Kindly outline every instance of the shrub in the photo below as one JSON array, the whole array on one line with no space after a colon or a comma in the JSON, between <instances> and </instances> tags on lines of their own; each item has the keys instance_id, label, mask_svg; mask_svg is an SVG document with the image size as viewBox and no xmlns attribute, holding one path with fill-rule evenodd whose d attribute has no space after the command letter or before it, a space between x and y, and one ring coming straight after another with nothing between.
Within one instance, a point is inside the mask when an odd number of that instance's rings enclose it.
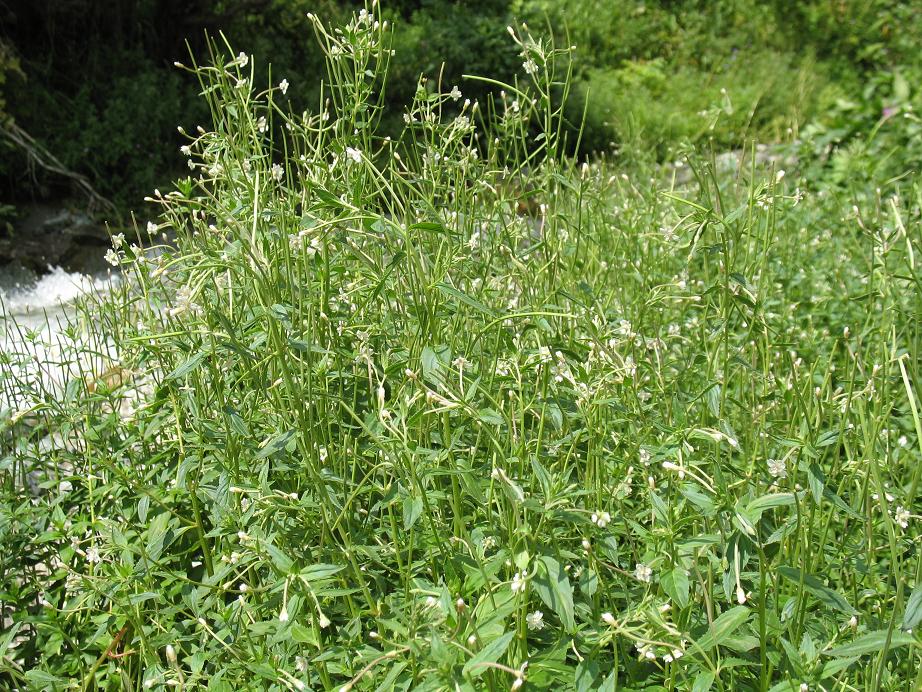
<instances>
[{"instance_id":1,"label":"shrub","mask_svg":"<svg viewBox=\"0 0 922 692\"><path fill-rule=\"evenodd\" d=\"M312 19L329 68L320 109L292 113L283 81L259 90L251 56L214 45L211 63L195 69L212 112L213 126L187 135L190 175L151 201L161 213L146 231L176 238L150 251L117 235L108 257L125 275L107 295L84 301L56 350L35 369L36 333L1 354L4 395L0 573L7 627L3 673L13 686L247 689L613 689L618 686L684 689L842 686L904 689L918 679L920 596L914 571L922 430L918 415L919 217L907 180L881 184L894 199L885 207L872 189L842 204L833 194L810 195L778 170L725 179L692 159L698 183L684 191L657 181L646 168L622 175L562 157L563 102L568 83L552 43L512 30L524 69L491 102L467 104L460 90L417 88L398 138L376 134L384 103L379 85L391 57L382 17L373 4L337 32Z\"/></svg>"}]
</instances>

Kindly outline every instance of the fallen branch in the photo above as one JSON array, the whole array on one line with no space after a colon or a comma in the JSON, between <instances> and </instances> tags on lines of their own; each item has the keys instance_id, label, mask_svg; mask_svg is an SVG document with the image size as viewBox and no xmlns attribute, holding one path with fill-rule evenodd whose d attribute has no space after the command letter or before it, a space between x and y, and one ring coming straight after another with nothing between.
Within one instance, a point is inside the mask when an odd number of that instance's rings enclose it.
<instances>
[{"instance_id":1,"label":"fallen branch","mask_svg":"<svg viewBox=\"0 0 922 692\"><path fill-rule=\"evenodd\" d=\"M91 212L100 209L117 214L117 209L112 202L95 191L90 182L86 177L65 167L63 163L25 131L13 122L6 122L0 128L0 132L16 146L25 151L30 164L35 165L50 173L64 177L72 181L78 189L86 195L89 201Z\"/></svg>"}]
</instances>

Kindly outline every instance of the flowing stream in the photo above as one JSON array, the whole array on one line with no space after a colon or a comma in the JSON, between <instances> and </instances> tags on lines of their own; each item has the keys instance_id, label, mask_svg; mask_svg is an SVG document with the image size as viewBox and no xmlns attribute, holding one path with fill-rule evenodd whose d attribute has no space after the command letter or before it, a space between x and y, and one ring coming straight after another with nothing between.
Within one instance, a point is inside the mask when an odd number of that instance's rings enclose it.
<instances>
[{"instance_id":1,"label":"flowing stream","mask_svg":"<svg viewBox=\"0 0 922 692\"><path fill-rule=\"evenodd\" d=\"M41 276L21 267L9 265L0 269L0 349L13 360L22 363L24 354L31 356L28 370L32 373L51 371L50 365L59 360L63 331L70 318L69 306L77 297L88 292L105 291L115 279L110 275L90 276L75 272L68 272L58 267L51 268L49 272ZM10 383L5 383L0 390L0 409L22 406L24 402L10 388Z\"/></svg>"}]
</instances>

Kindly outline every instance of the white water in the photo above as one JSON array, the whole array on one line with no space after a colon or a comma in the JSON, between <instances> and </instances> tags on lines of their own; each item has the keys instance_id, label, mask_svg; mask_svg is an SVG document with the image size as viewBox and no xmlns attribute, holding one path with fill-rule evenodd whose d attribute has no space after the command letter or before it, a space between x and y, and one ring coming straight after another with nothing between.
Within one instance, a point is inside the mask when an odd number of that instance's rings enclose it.
<instances>
[{"instance_id":1,"label":"white water","mask_svg":"<svg viewBox=\"0 0 922 692\"><path fill-rule=\"evenodd\" d=\"M55 267L40 278L24 269L13 267L0 270L0 348L13 359L19 375L30 378L38 375L52 388L58 387L66 376L59 365L65 352L74 353L75 344L65 344L63 330L71 319L67 308L76 298L85 293L106 291L116 279L110 275L89 276ZM21 408L30 406L29 396L23 396L8 384L0 390L0 408ZM38 338L28 339L29 332Z\"/></svg>"}]
</instances>

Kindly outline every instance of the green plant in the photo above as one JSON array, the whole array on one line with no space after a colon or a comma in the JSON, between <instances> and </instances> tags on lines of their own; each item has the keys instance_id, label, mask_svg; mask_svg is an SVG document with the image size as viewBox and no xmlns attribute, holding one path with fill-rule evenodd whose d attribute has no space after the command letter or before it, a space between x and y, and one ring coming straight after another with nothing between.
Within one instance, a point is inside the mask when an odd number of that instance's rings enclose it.
<instances>
[{"instance_id":1,"label":"green plant","mask_svg":"<svg viewBox=\"0 0 922 692\"><path fill-rule=\"evenodd\" d=\"M919 405L920 228L917 178L880 182L888 197L866 188L845 201L829 193L806 195L794 174L761 170L725 177L693 157L694 185L678 190L642 167L624 173L564 157L564 109L572 63L550 40L509 29L523 69L509 83L485 77L493 98L468 102L459 85L421 81L395 138L377 134L386 103L380 86L393 55L383 17L374 3L337 30L311 18L329 70L316 110L292 113L279 74L261 90L250 55L213 44L210 63L192 68L212 111L212 127L186 135L190 175L151 200L160 215L145 228L152 238L168 231L176 241L149 251L116 235L108 257L125 275L107 294L80 302L76 319L36 369L37 331L0 354L3 426L0 580L5 617L2 670L13 687L248 689L800 689L809 686L903 689L920 683L920 582L918 488L922 457Z\"/></svg>"}]
</instances>

